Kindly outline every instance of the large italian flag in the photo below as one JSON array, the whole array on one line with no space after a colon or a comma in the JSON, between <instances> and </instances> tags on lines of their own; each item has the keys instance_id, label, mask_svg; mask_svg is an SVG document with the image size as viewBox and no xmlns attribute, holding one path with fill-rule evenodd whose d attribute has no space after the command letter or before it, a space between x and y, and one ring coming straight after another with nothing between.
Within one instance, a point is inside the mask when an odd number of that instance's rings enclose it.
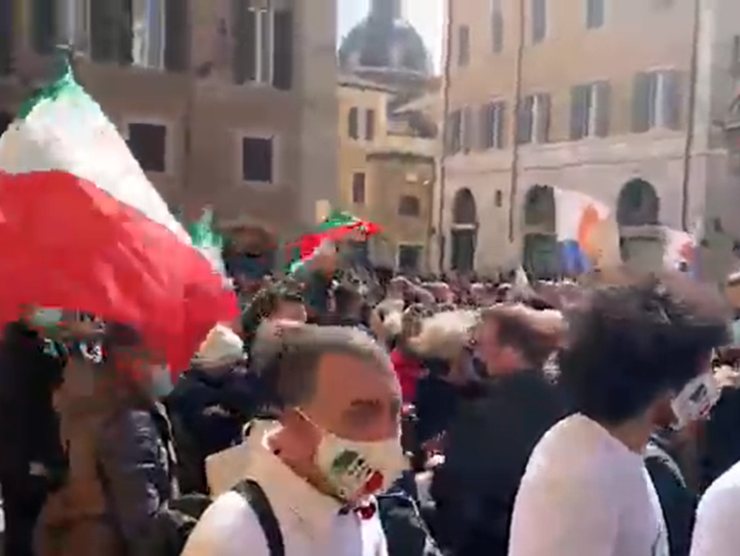
<instances>
[{"instance_id":1,"label":"large italian flag","mask_svg":"<svg viewBox=\"0 0 740 556\"><path fill-rule=\"evenodd\" d=\"M22 107L19 116L0 139L0 281L4 290L0 298L0 322L17 318L22 307L29 304L83 311L138 327L151 347L163 355L173 369L184 369L197 346L215 324L238 316L234 293L224 286L224 279L199 249L194 247L189 236L154 189L111 122L69 72L33 97Z\"/></svg>"}]
</instances>

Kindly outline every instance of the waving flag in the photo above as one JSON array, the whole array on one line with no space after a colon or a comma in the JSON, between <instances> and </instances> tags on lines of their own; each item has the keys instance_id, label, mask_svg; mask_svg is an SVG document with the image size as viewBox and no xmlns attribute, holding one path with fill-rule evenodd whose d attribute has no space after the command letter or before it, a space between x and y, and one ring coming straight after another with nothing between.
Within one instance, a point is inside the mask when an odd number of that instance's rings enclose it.
<instances>
[{"instance_id":1,"label":"waving flag","mask_svg":"<svg viewBox=\"0 0 740 556\"><path fill-rule=\"evenodd\" d=\"M226 273L222 252L224 244L223 237L215 231L213 226L214 218L212 209L209 208L204 210L200 219L186 227L189 233L193 244L210 261L216 272L225 277Z\"/></svg>"},{"instance_id":2,"label":"waving flag","mask_svg":"<svg viewBox=\"0 0 740 556\"><path fill-rule=\"evenodd\" d=\"M311 233L304 235L296 242L288 246L296 253L289 259L293 260L288 271L293 274L312 258L321 252L330 249L329 245L334 244L342 240L358 236L364 239L370 236L378 234L381 230L380 226L372 222L361 220L348 213L335 211Z\"/></svg>"},{"instance_id":3,"label":"waving flag","mask_svg":"<svg viewBox=\"0 0 740 556\"><path fill-rule=\"evenodd\" d=\"M555 189L556 215L556 228L557 238L561 248L561 259L564 272L571 275L577 275L588 271L597 263L603 266L618 262L619 244L618 233L613 215L606 205L587 195L578 192Z\"/></svg>"},{"instance_id":4,"label":"waving flag","mask_svg":"<svg viewBox=\"0 0 740 556\"><path fill-rule=\"evenodd\" d=\"M20 110L19 117L0 139L0 281L8 286L0 301L0 321L18 318L20 308L29 304L83 311L137 327L151 347L161 354L173 369L184 369L199 344L217 322L231 320L238 314L234 293L226 289L210 261L193 246L190 238L147 179L122 138L94 100L76 83L68 67L63 76L29 100Z\"/></svg>"}]
</instances>

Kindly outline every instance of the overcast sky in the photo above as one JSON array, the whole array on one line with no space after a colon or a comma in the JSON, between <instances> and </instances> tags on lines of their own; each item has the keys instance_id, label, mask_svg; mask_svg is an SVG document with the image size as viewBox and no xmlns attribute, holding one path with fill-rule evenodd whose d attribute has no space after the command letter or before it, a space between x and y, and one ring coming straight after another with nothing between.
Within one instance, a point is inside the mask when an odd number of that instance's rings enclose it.
<instances>
[{"instance_id":1,"label":"overcast sky","mask_svg":"<svg viewBox=\"0 0 740 556\"><path fill-rule=\"evenodd\" d=\"M444 7L443 0L405 0L405 16L420 33L433 57L435 68L439 70L441 63L443 44ZM344 36L360 21L368 14L370 0L338 0L339 18L338 36L339 40Z\"/></svg>"}]
</instances>

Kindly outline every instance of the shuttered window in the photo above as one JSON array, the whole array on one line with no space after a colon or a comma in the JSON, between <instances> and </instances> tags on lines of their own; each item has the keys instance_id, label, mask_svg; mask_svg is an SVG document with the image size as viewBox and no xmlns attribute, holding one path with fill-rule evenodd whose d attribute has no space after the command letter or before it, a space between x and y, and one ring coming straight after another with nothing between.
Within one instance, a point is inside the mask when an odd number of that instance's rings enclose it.
<instances>
[{"instance_id":1,"label":"shuttered window","mask_svg":"<svg viewBox=\"0 0 740 556\"><path fill-rule=\"evenodd\" d=\"M571 88L571 125L570 136L571 140L577 140L587 137L604 137L609 135L611 106L611 85L607 82L599 82L590 84L582 85Z\"/></svg>"},{"instance_id":2,"label":"shuttered window","mask_svg":"<svg viewBox=\"0 0 740 556\"><path fill-rule=\"evenodd\" d=\"M294 23L293 14L291 10L270 8L266 3L253 0L232 0L234 49L233 62L234 81L238 84L253 82L270 84L277 89L288 90L292 88L294 59Z\"/></svg>"},{"instance_id":3,"label":"shuttered window","mask_svg":"<svg viewBox=\"0 0 740 556\"><path fill-rule=\"evenodd\" d=\"M495 53L499 53L503 51L504 43L504 19L501 0L492 0L491 11L491 19L492 51Z\"/></svg>"},{"instance_id":4,"label":"shuttered window","mask_svg":"<svg viewBox=\"0 0 740 556\"><path fill-rule=\"evenodd\" d=\"M102 63L130 64L132 60L133 46L133 19L130 0L108 0L106 1L94 1L89 3L90 35L90 53L93 60Z\"/></svg>"},{"instance_id":5,"label":"shuttered window","mask_svg":"<svg viewBox=\"0 0 740 556\"><path fill-rule=\"evenodd\" d=\"M632 128L633 132L640 133L655 128L681 129L683 108L683 73L673 70L640 73L635 76L633 91L633 111Z\"/></svg>"},{"instance_id":6,"label":"shuttered window","mask_svg":"<svg viewBox=\"0 0 740 556\"><path fill-rule=\"evenodd\" d=\"M536 44L543 41L546 37L547 33L547 0L531 0L531 11L532 17L531 21L532 31L532 42Z\"/></svg>"},{"instance_id":7,"label":"shuttered window","mask_svg":"<svg viewBox=\"0 0 740 556\"><path fill-rule=\"evenodd\" d=\"M353 174L352 185L352 202L355 204L364 205L366 201L366 174L362 172L357 172Z\"/></svg>"},{"instance_id":8,"label":"shuttered window","mask_svg":"<svg viewBox=\"0 0 740 556\"><path fill-rule=\"evenodd\" d=\"M485 150L490 149L500 149L504 148L504 139L505 117L506 103L502 101L497 101L483 106L480 111L480 123L479 125L481 134L480 141L480 147Z\"/></svg>"},{"instance_id":9,"label":"shuttered window","mask_svg":"<svg viewBox=\"0 0 740 556\"><path fill-rule=\"evenodd\" d=\"M450 154L457 154L461 149L462 123L462 111L460 110L453 111L448 117L448 120L446 128L446 138L447 152Z\"/></svg>"},{"instance_id":10,"label":"shuttered window","mask_svg":"<svg viewBox=\"0 0 740 556\"><path fill-rule=\"evenodd\" d=\"M460 25L458 32L458 66L468 66L470 59L470 28L466 25Z\"/></svg>"},{"instance_id":11,"label":"shuttered window","mask_svg":"<svg viewBox=\"0 0 740 556\"><path fill-rule=\"evenodd\" d=\"M517 118L517 139L520 144L537 143L545 143L549 141L550 124L551 114L551 98L549 94L543 93L536 94L525 96L522 101L519 114Z\"/></svg>"},{"instance_id":12,"label":"shuttered window","mask_svg":"<svg viewBox=\"0 0 740 556\"><path fill-rule=\"evenodd\" d=\"M279 10L275 12L274 21L274 67L273 84L275 88L282 90L291 90L293 82L293 75L294 57L293 53L294 45L294 30L293 13L289 10Z\"/></svg>"},{"instance_id":13,"label":"shuttered window","mask_svg":"<svg viewBox=\"0 0 740 556\"><path fill-rule=\"evenodd\" d=\"M188 70L190 61L190 27L189 8L190 0L166 0L165 8L166 30L164 58L166 70L177 72L183 72Z\"/></svg>"},{"instance_id":14,"label":"shuttered window","mask_svg":"<svg viewBox=\"0 0 740 556\"><path fill-rule=\"evenodd\" d=\"M475 122L473 110L469 107L465 107L462 112L462 124L461 143L461 147L464 152L468 152L473 149L474 145L475 131Z\"/></svg>"},{"instance_id":15,"label":"shuttered window","mask_svg":"<svg viewBox=\"0 0 740 556\"><path fill-rule=\"evenodd\" d=\"M352 139L359 139L359 111L357 107L352 107L349 112L348 117L348 137Z\"/></svg>"},{"instance_id":16,"label":"shuttered window","mask_svg":"<svg viewBox=\"0 0 740 556\"><path fill-rule=\"evenodd\" d=\"M33 27L32 40L35 51L42 54L48 54L53 51L56 41L56 31L55 27L56 17L56 4L55 0L32 0L31 4L33 12Z\"/></svg>"},{"instance_id":17,"label":"shuttered window","mask_svg":"<svg viewBox=\"0 0 740 556\"><path fill-rule=\"evenodd\" d=\"M602 27L605 22L605 11L606 7L605 4L606 0L586 0L586 26L590 29L596 29Z\"/></svg>"},{"instance_id":18,"label":"shuttered window","mask_svg":"<svg viewBox=\"0 0 740 556\"><path fill-rule=\"evenodd\" d=\"M365 114L365 139L368 141L373 141L375 137L375 122L376 114L374 109L368 109Z\"/></svg>"}]
</instances>

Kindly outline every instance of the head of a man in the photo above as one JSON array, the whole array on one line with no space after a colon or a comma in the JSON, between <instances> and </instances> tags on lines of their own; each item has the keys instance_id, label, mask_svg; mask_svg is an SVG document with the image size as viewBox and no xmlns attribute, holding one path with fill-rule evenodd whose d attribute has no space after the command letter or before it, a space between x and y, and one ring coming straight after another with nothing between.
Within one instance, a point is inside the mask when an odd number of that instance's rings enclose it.
<instances>
[{"instance_id":1,"label":"head of a man","mask_svg":"<svg viewBox=\"0 0 740 556\"><path fill-rule=\"evenodd\" d=\"M106 328L103 340L103 352L105 356L106 365L116 383L123 393L130 392L141 398L154 398L166 395L165 387L161 384L162 378L168 381L167 388L171 389L171 383L168 372L164 366L158 364L152 352L146 345L138 331L129 326L116 323L109 323Z\"/></svg>"},{"instance_id":2,"label":"head of a man","mask_svg":"<svg viewBox=\"0 0 740 556\"><path fill-rule=\"evenodd\" d=\"M352 284L344 283L337 286L334 290L334 295L335 311L338 316L346 318L359 319L361 315L363 304L363 298L358 287Z\"/></svg>"},{"instance_id":3,"label":"head of a man","mask_svg":"<svg viewBox=\"0 0 740 556\"><path fill-rule=\"evenodd\" d=\"M665 424L666 408L671 407L673 421L684 426L712 407L714 390L710 364L712 351L726 342L728 332L725 305L717 293L694 283L678 273L658 276L636 277L597 287L589 296L585 303L571 313L566 344L560 357L561 381L570 393L577 410L608 427L619 427L631 423L645 423L647 427Z\"/></svg>"},{"instance_id":4,"label":"head of a man","mask_svg":"<svg viewBox=\"0 0 740 556\"><path fill-rule=\"evenodd\" d=\"M541 369L547 359L556 349L564 331L563 322L558 313L548 314L539 312L525 306L504 304L494 306L483 311L477 333L476 341L479 355L485 364L487 371L490 375L505 375L528 369Z\"/></svg>"},{"instance_id":5,"label":"head of a man","mask_svg":"<svg viewBox=\"0 0 740 556\"><path fill-rule=\"evenodd\" d=\"M282 429L275 439L276 447L284 461L321 491L346 501L351 501L389 486L387 482L401 471L400 425L401 393L387 353L363 332L347 327L319 327L307 325L286 330L281 337L282 347L271 372L275 373L272 383L283 409L281 417Z\"/></svg>"}]
</instances>

